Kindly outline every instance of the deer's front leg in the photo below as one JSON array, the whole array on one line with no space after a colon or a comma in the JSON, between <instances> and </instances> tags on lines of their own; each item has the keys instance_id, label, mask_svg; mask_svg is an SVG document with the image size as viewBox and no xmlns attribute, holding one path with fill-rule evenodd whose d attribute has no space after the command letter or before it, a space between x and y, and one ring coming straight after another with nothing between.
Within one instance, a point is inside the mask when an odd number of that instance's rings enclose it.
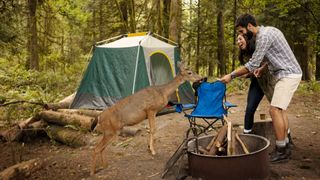
<instances>
[{"instance_id":1,"label":"deer's front leg","mask_svg":"<svg viewBox=\"0 0 320 180\"><path fill-rule=\"evenodd\" d=\"M152 155L155 155L156 153L154 149L154 140L155 126L155 122L156 112L152 111L149 111L147 114L149 123L150 131L149 146L150 152L151 150Z\"/></svg>"}]
</instances>

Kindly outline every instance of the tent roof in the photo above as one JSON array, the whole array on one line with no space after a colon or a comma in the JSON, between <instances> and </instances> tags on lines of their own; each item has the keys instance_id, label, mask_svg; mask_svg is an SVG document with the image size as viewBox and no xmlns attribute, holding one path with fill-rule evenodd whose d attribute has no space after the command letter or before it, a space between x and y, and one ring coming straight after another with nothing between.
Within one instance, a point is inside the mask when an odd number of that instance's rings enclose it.
<instances>
[{"instance_id":1,"label":"tent roof","mask_svg":"<svg viewBox=\"0 0 320 180\"><path fill-rule=\"evenodd\" d=\"M120 39L113 42L97 46L97 47L106 48L119 48L132 47L139 46L139 43L141 43L141 46L148 48L172 48L176 47L151 36L152 35L146 35L142 36L124 37Z\"/></svg>"}]
</instances>

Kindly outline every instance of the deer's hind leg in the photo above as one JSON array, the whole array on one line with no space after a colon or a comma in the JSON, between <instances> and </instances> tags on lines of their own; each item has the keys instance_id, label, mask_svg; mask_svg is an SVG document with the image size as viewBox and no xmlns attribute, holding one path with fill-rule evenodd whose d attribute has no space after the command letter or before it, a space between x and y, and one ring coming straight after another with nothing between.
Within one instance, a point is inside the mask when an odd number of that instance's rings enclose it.
<instances>
[{"instance_id":1,"label":"deer's hind leg","mask_svg":"<svg viewBox=\"0 0 320 180\"><path fill-rule=\"evenodd\" d=\"M154 149L154 140L155 126L155 122L156 112L154 111L148 111L147 114L148 119L149 123L150 131L149 146L150 152L151 150L152 155L155 155L156 153Z\"/></svg>"},{"instance_id":2,"label":"deer's hind leg","mask_svg":"<svg viewBox=\"0 0 320 180\"><path fill-rule=\"evenodd\" d=\"M106 147L111 140L112 140L114 136L115 138L116 132L112 131L108 131L103 133L103 137L100 141L96 146L93 153L92 164L91 170L90 174L93 175L95 174L96 162L96 155L99 153L101 157L103 165L105 168L107 165L106 160L103 155L103 152Z\"/></svg>"}]
</instances>

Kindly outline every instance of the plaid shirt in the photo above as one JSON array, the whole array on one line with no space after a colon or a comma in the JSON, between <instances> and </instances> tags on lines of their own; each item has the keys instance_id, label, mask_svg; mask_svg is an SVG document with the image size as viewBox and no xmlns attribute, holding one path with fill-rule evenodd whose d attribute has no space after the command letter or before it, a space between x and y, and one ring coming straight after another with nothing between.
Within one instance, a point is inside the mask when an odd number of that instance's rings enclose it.
<instances>
[{"instance_id":1,"label":"plaid shirt","mask_svg":"<svg viewBox=\"0 0 320 180\"><path fill-rule=\"evenodd\" d=\"M274 75L278 79L294 74L303 74L299 64L296 59L285 38L282 32L278 29L274 27L268 27L260 26L259 30L256 37L256 49L250 60L244 66L251 72L260 67L260 65L264 57L268 58L267 59L269 72Z\"/></svg>"}]
</instances>

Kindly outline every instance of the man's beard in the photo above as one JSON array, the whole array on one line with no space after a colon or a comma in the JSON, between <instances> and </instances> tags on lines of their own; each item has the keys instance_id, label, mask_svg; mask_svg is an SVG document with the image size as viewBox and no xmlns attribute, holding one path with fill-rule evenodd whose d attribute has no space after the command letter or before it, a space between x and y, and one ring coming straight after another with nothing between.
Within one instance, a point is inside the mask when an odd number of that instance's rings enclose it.
<instances>
[{"instance_id":1,"label":"man's beard","mask_svg":"<svg viewBox=\"0 0 320 180\"><path fill-rule=\"evenodd\" d=\"M253 36L253 33L247 29L246 28L247 32L245 35L246 35L248 40L251 40Z\"/></svg>"}]
</instances>

